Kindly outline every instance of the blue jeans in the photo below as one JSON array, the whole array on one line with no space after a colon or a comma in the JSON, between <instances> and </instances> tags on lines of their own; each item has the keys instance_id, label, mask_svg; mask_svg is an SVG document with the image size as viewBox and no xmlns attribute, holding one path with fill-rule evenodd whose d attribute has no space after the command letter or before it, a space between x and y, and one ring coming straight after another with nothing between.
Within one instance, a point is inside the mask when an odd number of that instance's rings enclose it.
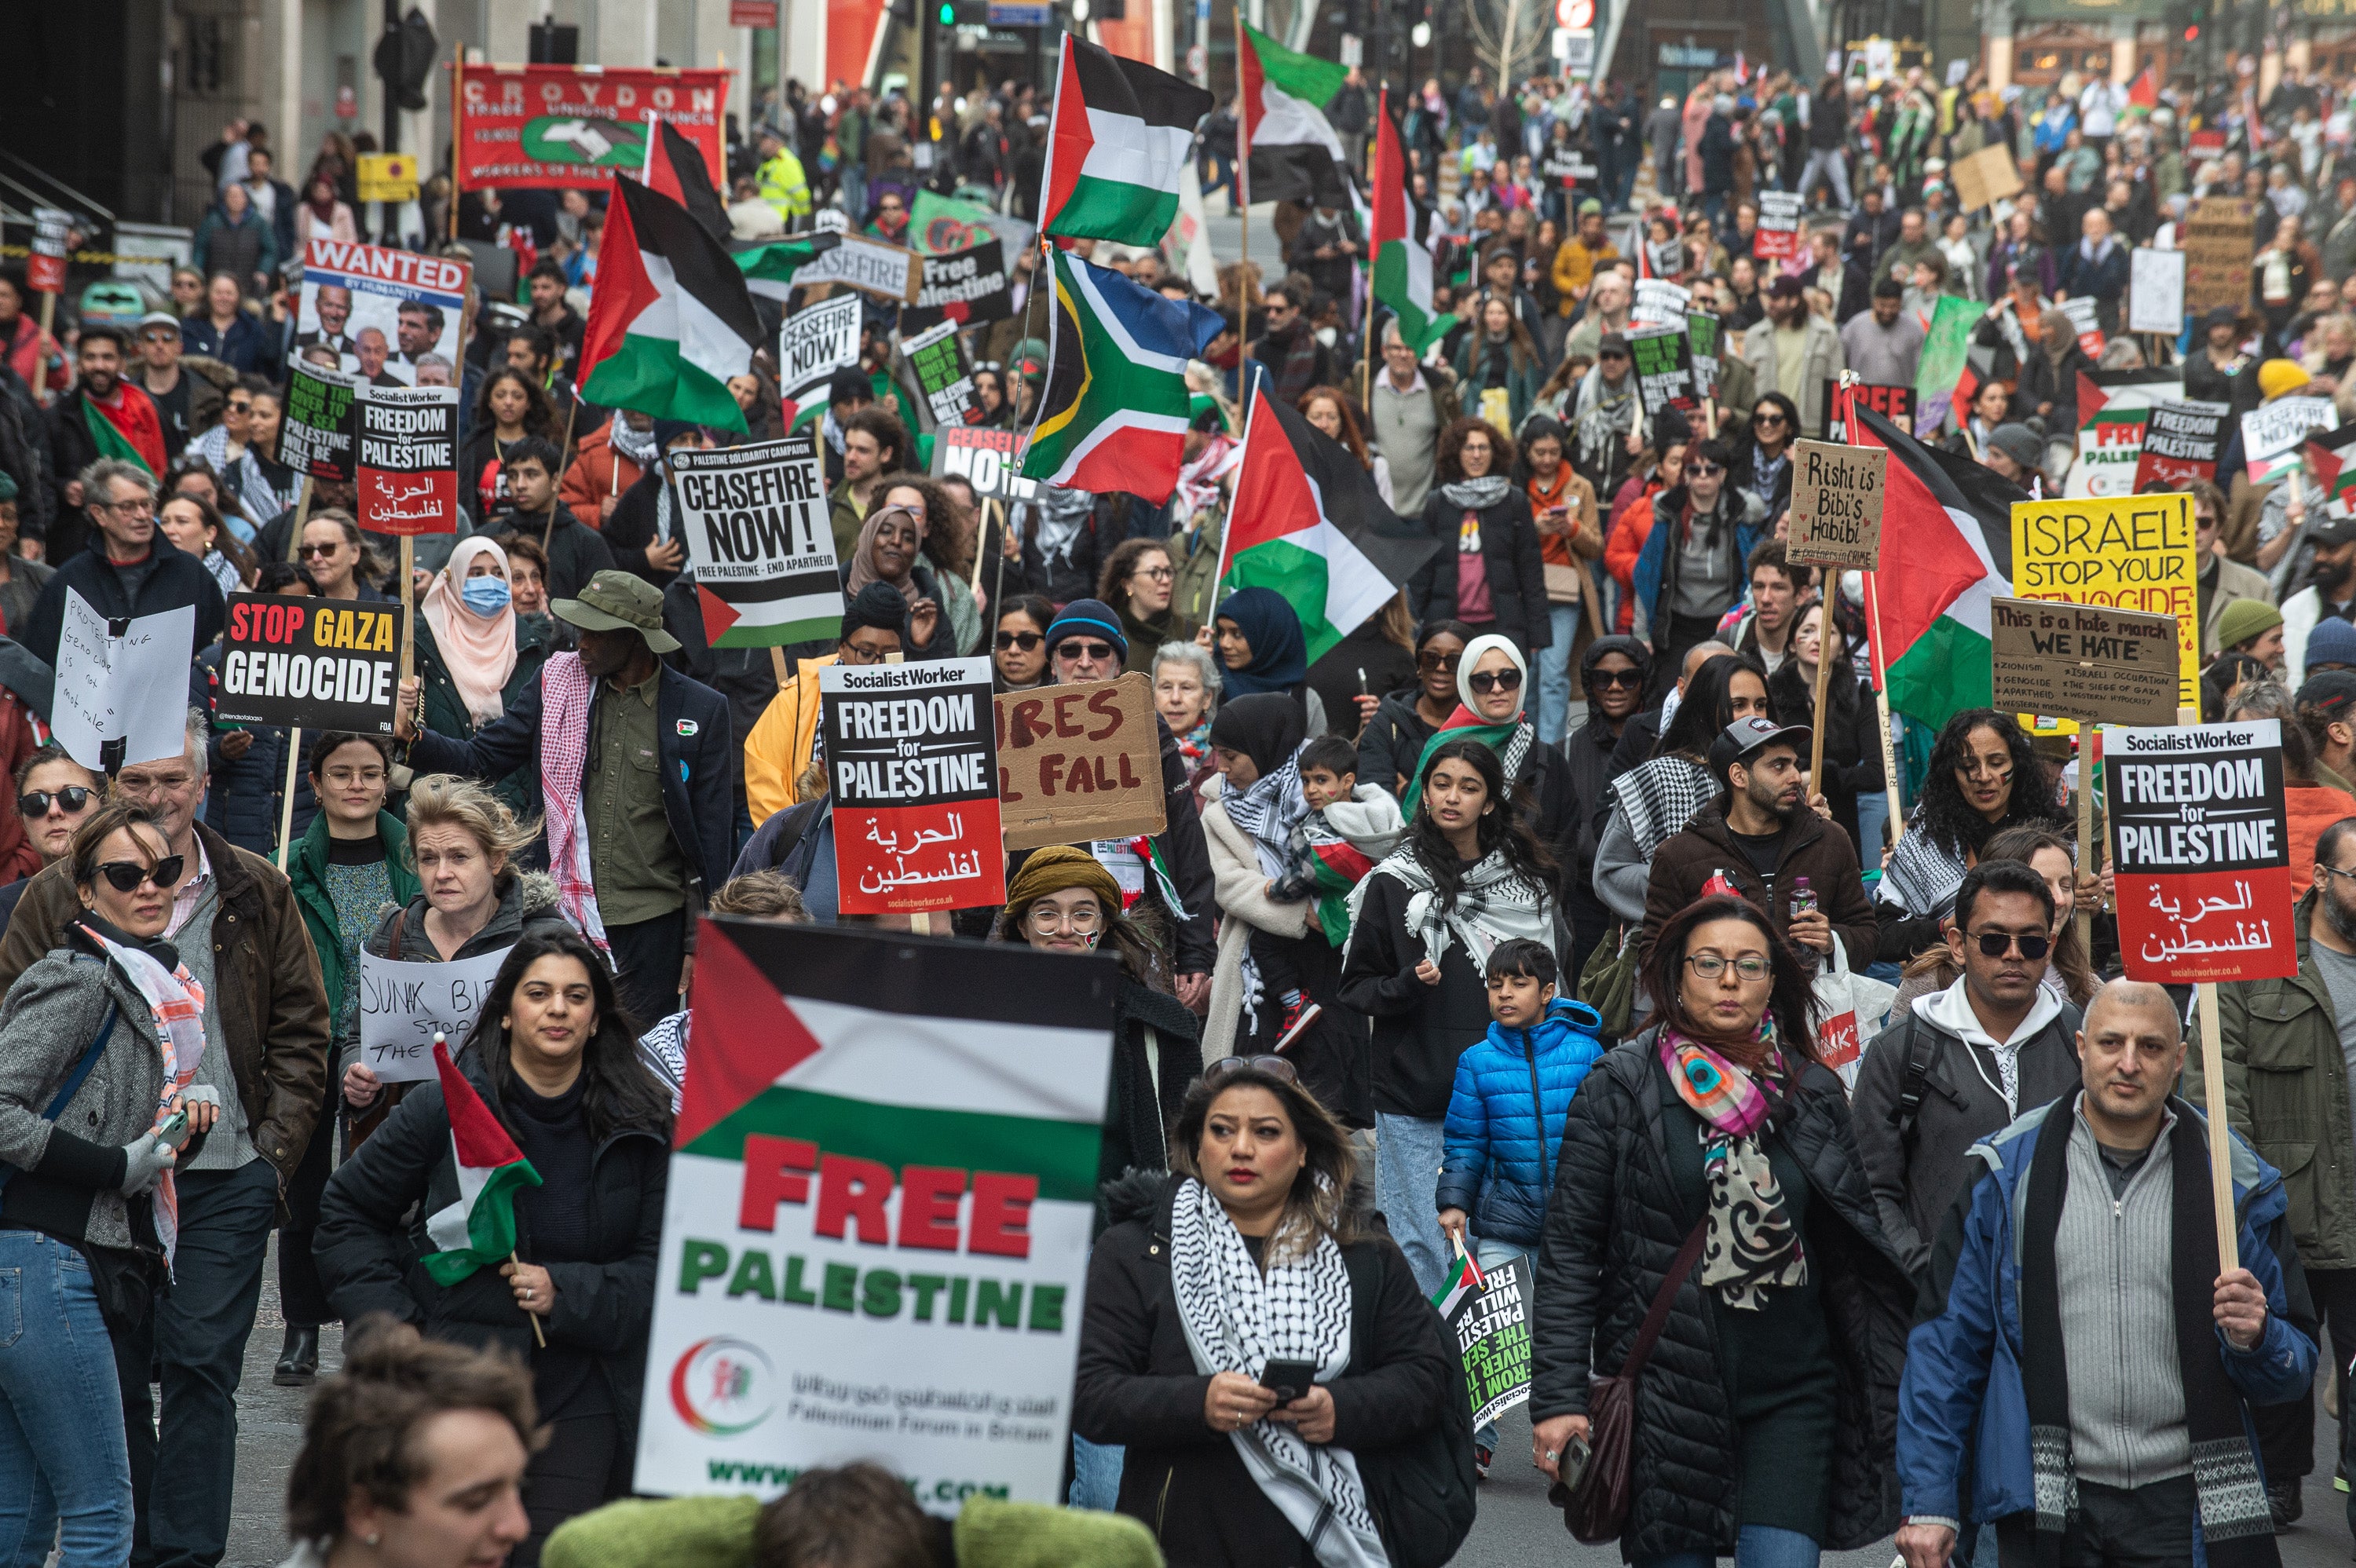
<instances>
[{"instance_id":1,"label":"blue jeans","mask_svg":"<svg viewBox=\"0 0 2356 1568\"><path fill-rule=\"evenodd\" d=\"M1737 1568L1816 1568L1822 1552L1817 1542L1804 1534L1762 1525L1742 1525L1734 1561ZM1684 1552L1641 1560L1634 1568L1712 1568L1716 1559L1701 1552Z\"/></svg>"},{"instance_id":2,"label":"blue jeans","mask_svg":"<svg viewBox=\"0 0 2356 1568\"><path fill-rule=\"evenodd\" d=\"M1074 1477L1067 1499L1068 1507L1110 1512L1115 1509L1125 1464L1125 1445L1095 1444L1075 1433L1073 1436L1074 1455Z\"/></svg>"},{"instance_id":3,"label":"blue jeans","mask_svg":"<svg viewBox=\"0 0 2356 1568\"><path fill-rule=\"evenodd\" d=\"M119 1568L132 1556L134 1515L133 1491L113 1346L101 1314L89 1266L80 1251L37 1232L0 1230L0 1561L41 1561L50 1528L59 1523L60 1568Z\"/></svg>"},{"instance_id":4,"label":"blue jeans","mask_svg":"<svg viewBox=\"0 0 2356 1568\"><path fill-rule=\"evenodd\" d=\"M1534 1270L1535 1257L1525 1249L1514 1243L1476 1236L1472 1239L1474 1259L1484 1272L1507 1264L1515 1258L1531 1256ZM1494 1453L1499 1433L1493 1421L1481 1426L1475 1433L1476 1446Z\"/></svg>"},{"instance_id":5,"label":"blue jeans","mask_svg":"<svg viewBox=\"0 0 2356 1568\"><path fill-rule=\"evenodd\" d=\"M1429 1298L1445 1281L1451 1250L1437 1222L1436 1189L1443 1156L1443 1122L1440 1117L1423 1118L1376 1112L1376 1200L1393 1238L1404 1252L1421 1293Z\"/></svg>"},{"instance_id":6,"label":"blue jeans","mask_svg":"<svg viewBox=\"0 0 2356 1568\"><path fill-rule=\"evenodd\" d=\"M1580 623L1580 604L1556 604L1549 607L1550 641L1547 645L1536 651L1538 708L1536 716L1537 741L1547 747L1558 746L1565 735L1567 709L1570 699L1572 650Z\"/></svg>"}]
</instances>

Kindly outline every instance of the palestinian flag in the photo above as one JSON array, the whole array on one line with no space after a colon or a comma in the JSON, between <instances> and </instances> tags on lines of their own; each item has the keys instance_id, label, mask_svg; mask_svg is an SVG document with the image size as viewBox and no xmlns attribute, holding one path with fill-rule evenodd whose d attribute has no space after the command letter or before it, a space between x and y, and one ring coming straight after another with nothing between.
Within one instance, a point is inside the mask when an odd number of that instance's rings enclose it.
<instances>
[{"instance_id":1,"label":"palestinian flag","mask_svg":"<svg viewBox=\"0 0 2356 1568\"><path fill-rule=\"evenodd\" d=\"M1191 404L1184 364L1203 352L1226 324L1219 314L1199 304L1172 301L1116 272L1057 251L1051 253L1054 292L1047 377L1022 462L1022 475L1056 485L1098 492L1129 492L1158 504L1169 498L1180 471Z\"/></svg>"},{"instance_id":2,"label":"palestinian flag","mask_svg":"<svg viewBox=\"0 0 2356 1568\"><path fill-rule=\"evenodd\" d=\"M1496 723L1485 720L1460 703L1422 750L1402 797L1403 820L1413 823L1425 773L1437 749L1457 741L1470 740L1481 741L1502 760L1519 721Z\"/></svg>"},{"instance_id":3,"label":"palestinian flag","mask_svg":"<svg viewBox=\"0 0 2356 1568\"><path fill-rule=\"evenodd\" d=\"M1252 201L1290 200L1330 208L1342 208L1353 194L1344 150L1323 109L1344 87L1349 69L1341 64L1288 49L1266 33L1244 24L1237 63L1241 74L1242 144L1248 154L1248 191Z\"/></svg>"},{"instance_id":4,"label":"palestinian flag","mask_svg":"<svg viewBox=\"0 0 2356 1568\"><path fill-rule=\"evenodd\" d=\"M2310 435L2304 448L2308 471L2320 493L2320 505L2334 517L2348 517L2356 507L2356 425L2335 431L2318 431Z\"/></svg>"},{"instance_id":5,"label":"palestinian flag","mask_svg":"<svg viewBox=\"0 0 2356 1568\"><path fill-rule=\"evenodd\" d=\"M84 423L101 458L112 458L133 463L160 479L167 468L159 415L146 391L125 381L119 381L110 404L97 401L84 393L78 394L82 407Z\"/></svg>"},{"instance_id":6,"label":"palestinian flag","mask_svg":"<svg viewBox=\"0 0 2356 1568\"><path fill-rule=\"evenodd\" d=\"M2076 371L2078 456L2068 475L2062 494L2069 497L2118 497L2134 495L2141 467L2147 433L2155 411L2160 404L2181 400L2184 391L2179 369L2136 369Z\"/></svg>"},{"instance_id":7,"label":"palestinian flag","mask_svg":"<svg viewBox=\"0 0 2356 1568\"><path fill-rule=\"evenodd\" d=\"M1384 89L1377 121L1377 136L1371 179L1373 208L1370 245L1373 260L1372 291L1376 301L1394 314L1403 340L1420 357L1428 344L1445 335L1455 325L1455 316L1434 311L1432 258L1419 232L1420 216L1408 196L1409 169L1398 130L1387 112L1387 89Z\"/></svg>"},{"instance_id":8,"label":"palestinian flag","mask_svg":"<svg viewBox=\"0 0 2356 1568\"><path fill-rule=\"evenodd\" d=\"M744 278L749 292L784 301L789 296L795 273L824 252L840 245L841 235L830 232L812 232L777 240L766 241L734 251L733 259Z\"/></svg>"},{"instance_id":9,"label":"palestinian flag","mask_svg":"<svg viewBox=\"0 0 2356 1568\"><path fill-rule=\"evenodd\" d=\"M716 240L725 245L733 231L722 197L713 184L712 172L700 150L671 123L648 112L655 132L647 138L647 156L641 178L648 187L677 202Z\"/></svg>"},{"instance_id":10,"label":"palestinian flag","mask_svg":"<svg viewBox=\"0 0 2356 1568\"><path fill-rule=\"evenodd\" d=\"M1885 447L1890 453L1883 517L1884 560L1905 561L1905 570L1864 574L1869 624L1879 627L1872 651L1874 673L1893 709L1934 728L1961 709L1988 706L1992 700L1991 599L2011 594L2010 507L2031 497L1976 462L1926 447L1861 400L1850 400L1847 427L1852 445Z\"/></svg>"},{"instance_id":11,"label":"palestinian flag","mask_svg":"<svg viewBox=\"0 0 2356 1568\"><path fill-rule=\"evenodd\" d=\"M1467 1294L1484 1287L1485 1277L1469 1250L1457 1253L1446 1280L1431 1299L1442 1317L1448 1317Z\"/></svg>"},{"instance_id":12,"label":"palestinian flag","mask_svg":"<svg viewBox=\"0 0 2356 1568\"><path fill-rule=\"evenodd\" d=\"M1067 34L1063 38L1053 119L1043 173L1039 228L1043 235L1093 238L1151 248L1159 247L1177 216L1181 175L1191 160L1194 127L1215 106L1211 92Z\"/></svg>"},{"instance_id":13,"label":"palestinian flag","mask_svg":"<svg viewBox=\"0 0 2356 1568\"><path fill-rule=\"evenodd\" d=\"M1213 603L1241 588L1272 588L1291 605L1301 624L1312 664L1393 600L1400 588L1440 548L1438 541L1390 511L1368 474L1348 449L1314 429L1300 412L1268 395L1268 379L1253 379L1240 463L1224 543L1227 555Z\"/></svg>"},{"instance_id":14,"label":"palestinian flag","mask_svg":"<svg viewBox=\"0 0 2356 1568\"><path fill-rule=\"evenodd\" d=\"M481 1269L507 1261L518 1246L513 1201L518 1188L541 1185L542 1180L451 1058L444 1040L437 1033L433 1049L449 1124L459 1187L459 1199L427 1221L428 1238L440 1249L419 1260L434 1279L446 1288Z\"/></svg>"},{"instance_id":15,"label":"palestinian flag","mask_svg":"<svg viewBox=\"0 0 2356 1568\"><path fill-rule=\"evenodd\" d=\"M678 203L617 173L578 368L582 396L587 402L742 432L748 427L725 382L747 370L764 336L742 274L723 247Z\"/></svg>"},{"instance_id":16,"label":"palestinian flag","mask_svg":"<svg viewBox=\"0 0 2356 1568\"><path fill-rule=\"evenodd\" d=\"M1305 830L1312 862L1314 896L1316 900L1320 924L1330 944L1339 950L1346 945L1351 924L1347 896L1373 868L1375 861L1325 825L1322 813L1312 815Z\"/></svg>"}]
</instances>

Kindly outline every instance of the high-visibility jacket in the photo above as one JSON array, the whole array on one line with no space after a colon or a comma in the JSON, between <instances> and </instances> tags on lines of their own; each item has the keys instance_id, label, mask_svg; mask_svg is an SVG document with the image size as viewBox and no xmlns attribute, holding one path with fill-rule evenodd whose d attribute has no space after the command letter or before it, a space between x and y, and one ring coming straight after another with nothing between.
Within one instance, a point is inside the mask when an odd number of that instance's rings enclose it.
<instances>
[{"instance_id":1,"label":"high-visibility jacket","mask_svg":"<svg viewBox=\"0 0 2356 1568\"><path fill-rule=\"evenodd\" d=\"M772 206L789 225L797 218L809 218L812 211L812 200L803 166L792 151L784 149L760 165L756 174L759 198Z\"/></svg>"}]
</instances>

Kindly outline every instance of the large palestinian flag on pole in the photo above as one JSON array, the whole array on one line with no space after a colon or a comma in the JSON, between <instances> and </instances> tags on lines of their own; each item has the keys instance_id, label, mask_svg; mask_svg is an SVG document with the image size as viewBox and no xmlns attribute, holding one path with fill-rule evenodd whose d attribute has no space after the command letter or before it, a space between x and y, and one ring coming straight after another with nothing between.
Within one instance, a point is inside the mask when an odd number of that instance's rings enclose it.
<instances>
[{"instance_id":1,"label":"large palestinian flag on pole","mask_svg":"<svg viewBox=\"0 0 2356 1568\"><path fill-rule=\"evenodd\" d=\"M1060 1501L1098 1180L1119 966L1108 954L1059 954L844 928L720 920L702 924L655 1288L635 1483L645 1493L777 1492L807 1468L872 1457L908 1482L921 1506L950 1514L969 1492L1032 1502Z\"/></svg>"},{"instance_id":2,"label":"large palestinian flag on pole","mask_svg":"<svg viewBox=\"0 0 2356 1568\"><path fill-rule=\"evenodd\" d=\"M1344 87L1349 69L1339 63L1290 50L1247 23L1242 27L1237 65L1241 74L1242 133L1248 155L1248 190L1253 201L1289 200L1337 208L1348 203L1351 189L1344 149L1323 109Z\"/></svg>"},{"instance_id":3,"label":"large palestinian flag on pole","mask_svg":"<svg viewBox=\"0 0 2356 1568\"><path fill-rule=\"evenodd\" d=\"M723 248L683 207L626 176L616 174L580 362L581 395L591 403L744 432L748 427L726 381L747 371L763 333L742 272Z\"/></svg>"},{"instance_id":4,"label":"large palestinian flag on pole","mask_svg":"<svg viewBox=\"0 0 2356 1568\"><path fill-rule=\"evenodd\" d=\"M679 204L723 247L733 233L725 208L702 153L674 123L648 110L649 131L642 178L648 187Z\"/></svg>"},{"instance_id":5,"label":"large palestinian flag on pole","mask_svg":"<svg viewBox=\"0 0 2356 1568\"><path fill-rule=\"evenodd\" d=\"M1387 89L1384 90L1377 117L1377 139L1372 168L1372 220L1370 243L1373 259L1372 288L1375 299L1396 315L1402 338L1419 357L1427 346L1454 325L1455 316L1434 311L1432 258L1418 230L1418 213L1408 196L1408 168L1398 133L1387 112Z\"/></svg>"},{"instance_id":6,"label":"large palestinian flag on pole","mask_svg":"<svg viewBox=\"0 0 2356 1568\"><path fill-rule=\"evenodd\" d=\"M1883 517L1884 560L1904 562L1904 569L1865 573L1869 624L1876 629L1872 650L1876 680L1887 692L1891 709L1935 728L1959 710L1987 706L1992 702L1991 600L2011 594L2010 507L2031 497L1976 462L1927 447L1859 399L1849 401L1850 443L1889 450Z\"/></svg>"},{"instance_id":7,"label":"large palestinian flag on pole","mask_svg":"<svg viewBox=\"0 0 2356 1568\"><path fill-rule=\"evenodd\" d=\"M1190 163L1195 125L1215 105L1211 92L1066 34L1063 37L1054 112L1042 181L1039 228L1046 235L1101 239L1151 248L1160 245L1177 217L1182 170Z\"/></svg>"},{"instance_id":8,"label":"large palestinian flag on pole","mask_svg":"<svg viewBox=\"0 0 2356 1568\"><path fill-rule=\"evenodd\" d=\"M1246 434L1224 544L1226 555L1215 599L1245 587L1270 587L1285 598L1301 620L1311 662L1319 658L1395 598L1399 589L1440 548L1438 540L1393 514L1366 471L1345 447L1316 430L1296 410L1269 396L1265 374L1255 377L1247 411Z\"/></svg>"},{"instance_id":9,"label":"large palestinian flag on pole","mask_svg":"<svg viewBox=\"0 0 2356 1568\"><path fill-rule=\"evenodd\" d=\"M1128 492L1158 503L1169 498L1182 465L1192 398L1184 376L1186 361L1201 354L1226 325L1221 315L1199 304L1172 301L1108 269L1055 250L1050 253L1054 288L1048 373L1022 464L1022 475L1056 485L1098 492Z\"/></svg>"}]
</instances>

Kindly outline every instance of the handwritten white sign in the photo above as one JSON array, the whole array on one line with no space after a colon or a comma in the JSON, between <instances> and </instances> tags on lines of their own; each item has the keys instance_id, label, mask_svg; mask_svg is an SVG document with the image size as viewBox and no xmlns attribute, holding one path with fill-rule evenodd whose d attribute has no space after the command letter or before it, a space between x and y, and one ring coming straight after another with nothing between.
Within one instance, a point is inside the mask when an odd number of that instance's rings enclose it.
<instances>
[{"instance_id":1,"label":"handwritten white sign","mask_svg":"<svg viewBox=\"0 0 2356 1568\"><path fill-rule=\"evenodd\" d=\"M2130 252L2131 268L2128 331L2174 335L2183 330L2186 261L2184 251L2139 248Z\"/></svg>"},{"instance_id":2,"label":"handwritten white sign","mask_svg":"<svg viewBox=\"0 0 2356 1568\"><path fill-rule=\"evenodd\" d=\"M188 674L195 633L195 609L187 606L111 623L74 590L68 589L62 620L52 714L54 735L78 763L96 772L183 755L185 749Z\"/></svg>"},{"instance_id":3,"label":"handwritten white sign","mask_svg":"<svg viewBox=\"0 0 2356 1568\"><path fill-rule=\"evenodd\" d=\"M384 1082L425 1081L437 1076L431 1048L434 1032L442 1031L454 1059L468 1037L509 948L492 954L444 963L398 961L362 952L360 973L360 1061Z\"/></svg>"}]
</instances>

